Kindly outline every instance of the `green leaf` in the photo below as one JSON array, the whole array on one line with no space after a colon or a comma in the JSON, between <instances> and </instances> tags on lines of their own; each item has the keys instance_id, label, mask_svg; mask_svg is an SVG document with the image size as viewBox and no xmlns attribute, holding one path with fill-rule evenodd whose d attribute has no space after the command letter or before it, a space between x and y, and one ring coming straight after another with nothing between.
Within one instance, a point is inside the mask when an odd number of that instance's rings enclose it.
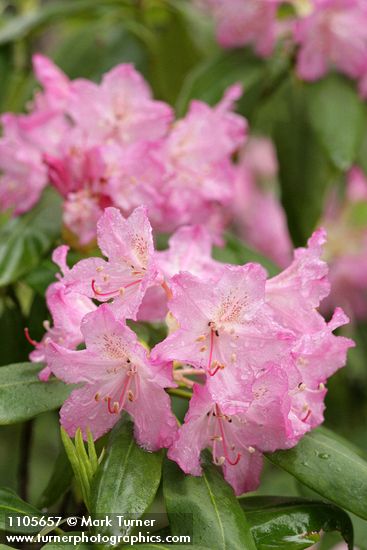
<instances>
[{"instance_id":1,"label":"green leaf","mask_svg":"<svg viewBox=\"0 0 367 550\"><path fill-rule=\"evenodd\" d=\"M44 297L46 291L48 287L51 283L55 282L55 276L59 269L50 259L43 259L37 267L28 273L23 280L23 281L38 294Z\"/></svg>"},{"instance_id":2,"label":"green leaf","mask_svg":"<svg viewBox=\"0 0 367 550\"><path fill-rule=\"evenodd\" d=\"M62 42L56 43L56 47L52 49L52 57L57 65L61 67L70 78L87 78L99 81L103 73L109 70L117 64L126 62L133 63L138 70L146 73L147 63L147 53L142 43L128 27L132 20L128 17L124 17L120 14L114 17L107 15L90 21L87 26L82 18L72 25L67 20L62 28L64 34Z\"/></svg>"},{"instance_id":3,"label":"green leaf","mask_svg":"<svg viewBox=\"0 0 367 550\"><path fill-rule=\"evenodd\" d=\"M142 516L152 503L156 494L161 479L162 457L162 452L150 453L146 452L135 442L131 423L124 414L122 419L113 430L111 434L105 458L99 468L94 482L92 486L91 499L91 512L102 515L116 513L130 515L136 519Z\"/></svg>"},{"instance_id":4,"label":"green leaf","mask_svg":"<svg viewBox=\"0 0 367 550\"><path fill-rule=\"evenodd\" d=\"M363 102L359 97L354 85L341 75L332 74L325 78L308 86L307 94L310 122L323 147L336 167L343 171L349 169L355 161L362 142L365 126L366 112Z\"/></svg>"},{"instance_id":5,"label":"green leaf","mask_svg":"<svg viewBox=\"0 0 367 550\"><path fill-rule=\"evenodd\" d=\"M280 272L279 268L268 259L260 253L246 246L246 245L241 239L230 233L225 233L225 247L214 247L213 256L216 260L224 262L242 265L248 262L257 262L267 269L269 276L275 276Z\"/></svg>"},{"instance_id":6,"label":"green leaf","mask_svg":"<svg viewBox=\"0 0 367 550\"><path fill-rule=\"evenodd\" d=\"M317 429L305 435L295 448L285 451L279 451L267 455L268 459L291 474L304 484L329 500L362 518L367 520L367 461L354 452L349 445L344 445L340 437L334 438L331 431Z\"/></svg>"},{"instance_id":7,"label":"green leaf","mask_svg":"<svg viewBox=\"0 0 367 550\"><path fill-rule=\"evenodd\" d=\"M0 488L0 530L9 532L26 533L35 533L39 531L39 527L25 526L21 526L19 527L15 525L11 526L8 516L12 516L14 521L16 516L20 517L24 516L37 517L42 516L41 512L31 505L22 500L14 491L6 488Z\"/></svg>"},{"instance_id":8,"label":"green leaf","mask_svg":"<svg viewBox=\"0 0 367 550\"><path fill-rule=\"evenodd\" d=\"M219 549L244 550L257 550L245 516L231 488L224 480L221 474L212 464L206 463L201 477L195 477L184 474L180 468L173 462L167 460L164 467L163 484L164 497L169 518L172 535L192 535L194 545L207 546L213 550Z\"/></svg>"},{"instance_id":9,"label":"green leaf","mask_svg":"<svg viewBox=\"0 0 367 550\"><path fill-rule=\"evenodd\" d=\"M62 1L50 3L37 10L29 11L23 15L16 16L11 18L8 23L3 26L0 31L0 45L24 38L30 33L38 30L44 25L52 23L59 19L63 19L72 16L87 14L92 10L99 10L107 5L111 5L120 6L124 4L123 0L104 0L103 6L99 0L69 0L68 2Z\"/></svg>"},{"instance_id":10,"label":"green leaf","mask_svg":"<svg viewBox=\"0 0 367 550\"><path fill-rule=\"evenodd\" d=\"M0 370L0 424L10 424L20 422L32 418L40 413L58 408L65 400L70 393L71 387L56 379L52 378L47 382L41 382L38 378L38 374L42 365L31 363L20 363L1 367Z\"/></svg>"},{"instance_id":11,"label":"green leaf","mask_svg":"<svg viewBox=\"0 0 367 550\"><path fill-rule=\"evenodd\" d=\"M307 112L307 96L305 86L289 78L260 108L254 125L258 131L269 133L275 142L279 164L279 177L281 185L281 198L286 211L289 227L295 246L303 246L318 222L323 211L325 195L329 185L337 178L336 170L322 150L308 119Z\"/></svg>"},{"instance_id":12,"label":"green leaf","mask_svg":"<svg viewBox=\"0 0 367 550\"><path fill-rule=\"evenodd\" d=\"M90 470L89 465L87 466L88 459L82 439L80 428L77 432L75 439L75 446L71 439L63 428L61 428L61 438L66 452L83 497L83 500L88 510L90 510L90 491L92 474Z\"/></svg>"},{"instance_id":13,"label":"green leaf","mask_svg":"<svg viewBox=\"0 0 367 550\"><path fill-rule=\"evenodd\" d=\"M244 50L234 50L227 52L222 52L217 56L205 61L195 68L188 74L182 87L181 92L176 103L176 110L180 116L184 114L191 99L195 98L213 104L220 100L226 88L232 84L239 82L243 85L245 92L243 97L239 103L242 107L241 112L249 109L245 107L252 97L252 89L257 87L262 81L265 69L264 63L253 55L250 51Z\"/></svg>"},{"instance_id":14,"label":"green leaf","mask_svg":"<svg viewBox=\"0 0 367 550\"><path fill-rule=\"evenodd\" d=\"M187 24L183 15L177 7L171 5L171 9L166 14L166 21L161 26L158 32L154 33L153 39L147 46L147 50L150 54L150 64L149 79L157 95L167 101L174 103L182 87L184 79L187 74L200 61L200 56L190 36Z\"/></svg>"},{"instance_id":15,"label":"green leaf","mask_svg":"<svg viewBox=\"0 0 367 550\"><path fill-rule=\"evenodd\" d=\"M29 272L39 264L43 256L51 247L53 243L60 233L61 227L61 199L53 190L47 189L40 202L29 212L22 216L12 219L0 229L0 286L8 285Z\"/></svg>"},{"instance_id":16,"label":"green leaf","mask_svg":"<svg viewBox=\"0 0 367 550\"><path fill-rule=\"evenodd\" d=\"M49 543L43 546L42 545L42 549L51 550L90 550L95 546L93 545L80 542L75 544L69 543ZM81 536L76 533L75 532L74 537Z\"/></svg>"},{"instance_id":17,"label":"green leaf","mask_svg":"<svg viewBox=\"0 0 367 550\"><path fill-rule=\"evenodd\" d=\"M167 545L163 543L159 543L161 544L147 544L137 545L138 550L149 550L153 549L164 550L170 550L174 549L181 550L184 548L186 550L211 550L209 549L211 548L200 545L201 546L195 545L185 544L184 546L181 544L175 545L177 544L169 544ZM1 546L0 549L1 550Z\"/></svg>"},{"instance_id":18,"label":"green leaf","mask_svg":"<svg viewBox=\"0 0 367 550\"><path fill-rule=\"evenodd\" d=\"M28 344L24 337L24 326L22 313L18 304L12 303L5 299L0 301L0 331L2 343L1 348L0 366L23 361L27 359Z\"/></svg>"},{"instance_id":19,"label":"green leaf","mask_svg":"<svg viewBox=\"0 0 367 550\"><path fill-rule=\"evenodd\" d=\"M58 500L70 487L73 476L73 472L64 448L61 448L58 456L55 462L54 469L47 485L40 497L38 504L41 509L45 507L48 508Z\"/></svg>"},{"instance_id":20,"label":"green leaf","mask_svg":"<svg viewBox=\"0 0 367 550\"><path fill-rule=\"evenodd\" d=\"M258 550L278 549L291 550L302 550L319 541L321 536L321 531L339 531L348 545L349 550L353 550L353 526L348 514L336 506L326 503L298 498L263 496L265 497L245 497L239 500L245 512Z\"/></svg>"}]
</instances>

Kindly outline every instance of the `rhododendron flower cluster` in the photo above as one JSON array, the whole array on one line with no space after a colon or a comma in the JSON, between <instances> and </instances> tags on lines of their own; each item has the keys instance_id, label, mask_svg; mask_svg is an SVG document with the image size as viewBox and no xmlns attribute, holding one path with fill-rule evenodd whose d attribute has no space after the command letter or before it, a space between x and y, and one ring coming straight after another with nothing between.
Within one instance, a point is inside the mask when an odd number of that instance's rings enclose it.
<instances>
[{"instance_id":1,"label":"rhododendron flower cluster","mask_svg":"<svg viewBox=\"0 0 367 550\"><path fill-rule=\"evenodd\" d=\"M321 259L326 238L325 230L320 229L313 234L306 248L296 249L291 265L270 280L261 265L253 263L237 266L219 263L211 258L212 235L203 226L182 227L171 237L167 251L155 251L150 223L145 207L138 207L126 220L116 208L108 207L97 223L98 243L103 256L81 260L69 269L66 264L66 246L55 250L54 257L62 272L48 291L48 301L54 323L32 357L38 360L42 352L49 371L65 382L83 385L73 391L60 410L61 423L72 436L80 426L85 437L88 427L97 439L115 424L122 410L127 410L135 424L135 436L140 445L151 451L164 447L168 448L168 456L177 462L186 473L201 475L200 454L204 448L211 447L214 463L223 467L224 475L237 494L255 489L259 482L263 453L294 446L304 434L322 422L327 379L345 363L347 351L353 344L352 340L332 334L334 330L349 320L338 307L328 323L318 311L319 304L330 292L327 264ZM167 311L168 336L150 350L141 342L126 322L154 312L157 303L162 316ZM173 414L167 389L178 385L194 388L185 422L179 427Z\"/></svg>"},{"instance_id":2,"label":"rhododendron flower cluster","mask_svg":"<svg viewBox=\"0 0 367 550\"><path fill-rule=\"evenodd\" d=\"M186 117L175 122L173 110L168 104L153 99L148 85L137 71L129 64L119 65L104 75L100 85L84 79L70 80L49 59L37 54L33 59L35 73L44 90L36 94L30 113L18 115L8 113L2 116L3 136L0 140L0 165L1 173L0 210L12 209L15 215L24 213L36 203L47 183L52 184L64 198L64 224L77 238L81 245L88 245L95 237L96 224L106 206L115 206L128 216L137 205L146 204L154 228L160 231L172 231L181 225L197 223L205 224L219 240L227 219L226 208L233 197L234 171L232 156L244 142L247 126L244 118L231 112L234 102L243 92L238 84L229 88L221 102L213 108L199 101L191 102Z\"/></svg>"},{"instance_id":3,"label":"rhododendron flower cluster","mask_svg":"<svg viewBox=\"0 0 367 550\"><path fill-rule=\"evenodd\" d=\"M367 98L367 6L365 0L291 0L287 2L294 7L294 15L285 20L278 17L278 10L282 2L275 0L199 0L198 4L211 13L215 22L218 42L224 47L236 47L250 44L260 56L267 57L272 55L277 40L282 38L286 40L287 48L291 51L290 44L296 49L296 68L299 78L309 81L314 81L324 76L330 69L334 68L352 78L358 80L361 95Z\"/></svg>"}]
</instances>

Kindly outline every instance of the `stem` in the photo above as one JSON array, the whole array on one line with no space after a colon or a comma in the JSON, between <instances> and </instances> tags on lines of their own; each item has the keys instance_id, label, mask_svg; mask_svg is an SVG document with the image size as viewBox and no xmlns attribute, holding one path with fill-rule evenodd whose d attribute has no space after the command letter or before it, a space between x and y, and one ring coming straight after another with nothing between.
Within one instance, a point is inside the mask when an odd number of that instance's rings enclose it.
<instances>
[{"instance_id":1,"label":"stem","mask_svg":"<svg viewBox=\"0 0 367 550\"><path fill-rule=\"evenodd\" d=\"M32 442L33 425L33 421L29 420L23 425L21 437L20 442L20 452L19 475L19 491L20 495L23 500L27 500L28 492L28 484L29 470L30 454Z\"/></svg>"},{"instance_id":2,"label":"stem","mask_svg":"<svg viewBox=\"0 0 367 550\"><path fill-rule=\"evenodd\" d=\"M178 388L170 388L166 390L170 395L172 395L186 399L191 399L192 395L192 393Z\"/></svg>"}]
</instances>

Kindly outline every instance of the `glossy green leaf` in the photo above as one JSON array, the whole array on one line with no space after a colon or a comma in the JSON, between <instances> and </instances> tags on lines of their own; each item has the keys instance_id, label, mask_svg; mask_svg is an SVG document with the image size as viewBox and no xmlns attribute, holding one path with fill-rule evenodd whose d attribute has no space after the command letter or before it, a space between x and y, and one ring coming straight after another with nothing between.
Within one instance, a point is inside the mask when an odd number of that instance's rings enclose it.
<instances>
[{"instance_id":1,"label":"glossy green leaf","mask_svg":"<svg viewBox=\"0 0 367 550\"><path fill-rule=\"evenodd\" d=\"M334 438L331 431L318 429L306 434L295 448L285 451L279 451L267 455L270 461L287 471L304 484L325 498L367 520L367 461L353 451L350 445L344 445L340 437Z\"/></svg>"},{"instance_id":2,"label":"glossy green leaf","mask_svg":"<svg viewBox=\"0 0 367 550\"><path fill-rule=\"evenodd\" d=\"M321 531L339 531L348 545L349 550L353 550L353 528L351 520L346 512L333 505L321 502L292 497L293 498L264 496L265 497L247 497L240 499L240 503L245 511L258 550L282 549L287 550L302 550L319 541L321 536Z\"/></svg>"},{"instance_id":3,"label":"glossy green leaf","mask_svg":"<svg viewBox=\"0 0 367 550\"><path fill-rule=\"evenodd\" d=\"M216 260L228 263L237 264L241 265L250 262L257 262L267 269L269 276L273 276L279 273L279 268L263 255L248 247L246 245L241 239L230 233L226 233L224 237L225 239L225 247L214 247L213 256Z\"/></svg>"},{"instance_id":4,"label":"glossy green leaf","mask_svg":"<svg viewBox=\"0 0 367 550\"><path fill-rule=\"evenodd\" d=\"M4 300L0 300L0 332L2 341L0 361L0 365L6 365L11 363L15 363L27 360L28 344L24 337L24 325L22 313L18 304L13 303L6 299Z\"/></svg>"},{"instance_id":5,"label":"glossy green leaf","mask_svg":"<svg viewBox=\"0 0 367 550\"><path fill-rule=\"evenodd\" d=\"M198 545L207 546L213 550L219 549L244 550L257 550L245 516L231 488L224 480L221 474L209 461L205 464L202 477L195 477L184 474L174 462L167 460L164 467L163 484L164 497L169 518L172 535L193 535L193 543Z\"/></svg>"},{"instance_id":6,"label":"glossy green leaf","mask_svg":"<svg viewBox=\"0 0 367 550\"><path fill-rule=\"evenodd\" d=\"M335 168L325 154L316 137L307 115L307 96L305 86L288 78L281 87L264 102L258 112L255 124L256 130L270 134L276 145L279 164L279 176L281 187L281 197L287 216L289 228L294 242L296 246L303 246L318 222L322 213L327 189L338 175Z\"/></svg>"},{"instance_id":7,"label":"glossy green leaf","mask_svg":"<svg viewBox=\"0 0 367 550\"><path fill-rule=\"evenodd\" d=\"M187 76L176 104L177 110L180 116L184 114L191 99L199 99L207 102L212 105L220 100L226 88L232 84L239 82L244 86L245 93L240 103L246 104L249 100L251 95L251 90L259 84L263 87L262 78L265 74L264 63L253 55L250 51L242 50L232 50L234 51L224 52L215 57L205 61L195 68Z\"/></svg>"},{"instance_id":8,"label":"glossy green leaf","mask_svg":"<svg viewBox=\"0 0 367 550\"><path fill-rule=\"evenodd\" d=\"M121 6L127 3L122 0L104 0L103 6L99 0L73 0L68 2L63 1L53 2L43 6L37 10L33 10L21 15L13 17L0 29L0 45L24 38L30 33L36 31L44 25L52 23L57 20L66 18L72 16L87 14L92 10L97 10L107 5Z\"/></svg>"},{"instance_id":9,"label":"glossy green leaf","mask_svg":"<svg viewBox=\"0 0 367 550\"><path fill-rule=\"evenodd\" d=\"M0 488L0 530L9 532L26 533L36 533L39 531L39 527L17 525L16 517L22 518L22 516L39 517L42 513L31 505L22 500L14 491L6 488ZM11 516L13 525L11 523L9 516Z\"/></svg>"},{"instance_id":10,"label":"glossy green leaf","mask_svg":"<svg viewBox=\"0 0 367 550\"><path fill-rule=\"evenodd\" d=\"M150 55L150 67L149 74L151 83L157 96L169 102L174 103L182 87L183 82L186 75L200 60L200 56L191 38L187 24L180 10L172 6L166 15L166 20L160 27L159 32L153 35L154 40L147 44L147 49Z\"/></svg>"},{"instance_id":11,"label":"glossy green leaf","mask_svg":"<svg viewBox=\"0 0 367 550\"><path fill-rule=\"evenodd\" d=\"M53 190L48 189L44 194L40 202L29 212L22 216L12 219L1 228L0 235L0 287L15 281L38 265L44 255L51 247L53 243L60 233L61 227L61 199Z\"/></svg>"},{"instance_id":12,"label":"glossy green leaf","mask_svg":"<svg viewBox=\"0 0 367 550\"><path fill-rule=\"evenodd\" d=\"M104 460L98 470L91 490L91 512L97 514L108 514L115 513L131 515L135 518L141 517L154 500L161 479L162 459L162 452L151 453L144 451L134 440L132 424L125 415L112 432Z\"/></svg>"},{"instance_id":13,"label":"glossy green leaf","mask_svg":"<svg viewBox=\"0 0 367 550\"><path fill-rule=\"evenodd\" d=\"M55 276L59 269L50 259L46 258L47 259L42 260L38 266L27 274L23 280L26 284L32 288L38 295L44 296L46 291L48 287L51 283L55 282Z\"/></svg>"},{"instance_id":14,"label":"glossy green leaf","mask_svg":"<svg viewBox=\"0 0 367 550\"><path fill-rule=\"evenodd\" d=\"M38 374L43 365L31 363L20 363L1 367L0 370L0 424L10 424L23 421L32 418L40 413L58 408L65 400L70 393L71 387L66 385L62 382L52 378L47 383L39 381Z\"/></svg>"},{"instance_id":15,"label":"glossy green leaf","mask_svg":"<svg viewBox=\"0 0 367 550\"><path fill-rule=\"evenodd\" d=\"M347 170L352 166L357 156L362 142L365 125L366 113L365 107L357 92L355 85L348 81L341 75L333 74L308 86L307 95L308 104L311 124L323 147L337 168Z\"/></svg>"},{"instance_id":16,"label":"glossy green leaf","mask_svg":"<svg viewBox=\"0 0 367 550\"><path fill-rule=\"evenodd\" d=\"M157 544L147 544L137 545L138 550L149 550L153 549L162 550L170 550L174 549L181 550L184 548L186 550L211 550L209 549L211 548L200 545L201 546L195 545L185 544L184 546L181 544L170 544L166 545L165 543L161 543ZM1 546L0 549L1 550Z\"/></svg>"},{"instance_id":17,"label":"glossy green leaf","mask_svg":"<svg viewBox=\"0 0 367 550\"><path fill-rule=\"evenodd\" d=\"M38 504L39 508L49 507L62 497L69 488L73 478L73 474L71 466L66 454L64 448L61 448L55 463L53 471L48 483L41 495Z\"/></svg>"},{"instance_id":18,"label":"glossy green leaf","mask_svg":"<svg viewBox=\"0 0 367 550\"><path fill-rule=\"evenodd\" d=\"M93 550L91 549L96 547L94 545L80 542L76 542L75 544L69 543L49 543L43 546L42 545L42 549L49 550ZM75 537L80 536L77 534L75 534Z\"/></svg>"},{"instance_id":19,"label":"glossy green leaf","mask_svg":"<svg viewBox=\"0 0 367 550\"><path fill-rule=\"evenodd\" d=\"M82 19L72 26L66 22L63 28L66 35L61 43L57 44L56 48L52 50L52 57L57 65L61 67L70 78L87 78L97 81L101 79L102 74L118 64L126 62L133 63L137 70L147 72L147 53L141 41L128 27L131 22L130 18L118 16L116 17L101 17L90 21L87 26Z\"/></svg>"}]
</instances>

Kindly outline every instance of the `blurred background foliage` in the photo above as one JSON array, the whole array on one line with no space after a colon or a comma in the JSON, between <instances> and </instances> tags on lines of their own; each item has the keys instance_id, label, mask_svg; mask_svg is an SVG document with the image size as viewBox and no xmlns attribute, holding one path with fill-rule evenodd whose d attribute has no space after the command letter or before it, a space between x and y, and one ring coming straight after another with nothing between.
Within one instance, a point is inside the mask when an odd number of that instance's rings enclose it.
<instances>
[{"instance_id":1,"label":"blurred background foliage","mask_svg":"<svg viewBox=\"0 0 367 550\"><path fill-rule=\"evenodd\" d=\"M31 68L31 55L39 51L52 58L71 78L84 77L98 81L102 74L118 63L132 62L152 86L155 97L165 100L175 107L178 115L183 115L191 98L199 98L213 105L230 83L241 81L245 91L237 109L248 118L252 130L273 137L278 153L282 198L294 244L302 245L318 223L324 204L325 193L330 185L341 187L344 172L357 162L367 169L367 127L366 106L359 100L354 84L334 73L316 84L304 84L295 78L290 60L281 49L269 60L259 60L248 48L223 52L216 44L210 22L197 14L189 2L169 0L0 0L0 112L24 110L36 87ZM60 208L53 197L45 197L46 204L25 223L28 233L15 224L0 243L0 307L1 363L5 365L25 361L31 349L22 333L27 325L34 339L42 337L42 320L48 317L43 292L54 276L55 269L45 254L58 240L61 222L56 213ZM38 506L53 504L48 485L57 459L64 479L53 479L53 483L65 483L66 490L71 479L70 468L62 450L57 412L48 412L27 423L0 427L0 483L16 490L31 503ZM359 344L350 354L349 367L335 375L330 382L326 414L326 425L355 443L367 453L367 326L361 325L349 328ZM296 495L310 496L310 491L285 472L268 463L259 494ZM253 257L240 243L232 242L229 248L232 261L243 263ZM356 542L361 549L367 548L367 523L353 517L356 530ZM181 418L184 413L182 401L174 399L176 411ZM323 543L327 549L335 539L334 534ZM29 488L23 485L29 475ZM71 504L64 501L64 511Z\"/></svg>"}]
</instances>

